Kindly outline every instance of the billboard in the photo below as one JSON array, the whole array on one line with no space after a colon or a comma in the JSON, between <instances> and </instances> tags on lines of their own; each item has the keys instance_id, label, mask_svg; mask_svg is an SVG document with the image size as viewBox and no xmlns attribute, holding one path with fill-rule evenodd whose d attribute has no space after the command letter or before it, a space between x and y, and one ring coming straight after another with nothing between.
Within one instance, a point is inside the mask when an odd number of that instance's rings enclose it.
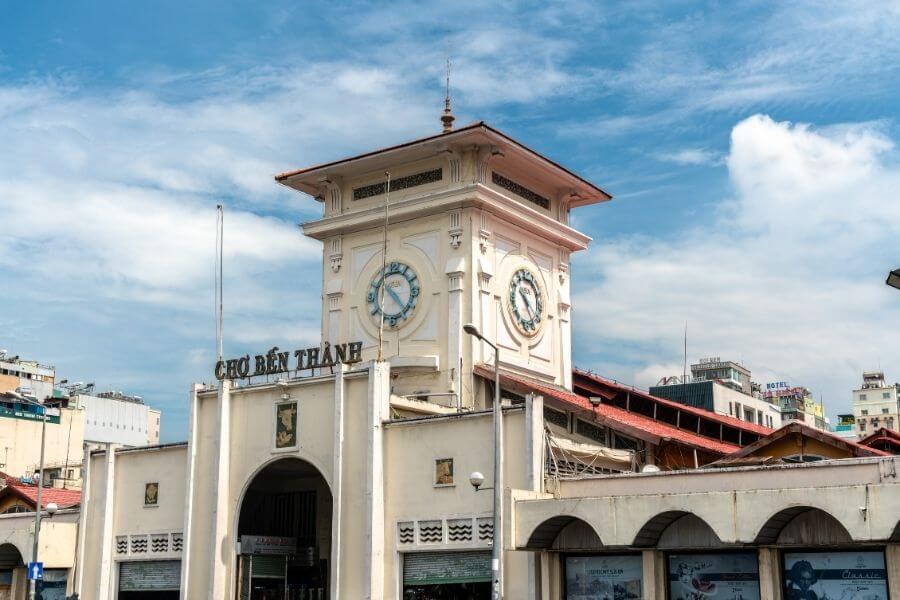
<instances>
[{"instance_id":1,"label":"billboard","mask_svg":"<svg viewBox=\"0 0 900 600\"><path fill-rule=\"evenodd\" d=\"M760 600L759 575L758 559L755 551L735 553L686 554L670 554L668 560L669 600Z\"/></svg>"},{"instance_id":2,"label":"billboard","mask_svg":"<svg viewBox=\"0 0 900 600\"><path fill-rule=\"evenodd\" d=\"M567 556L565 562L566 600L635 600L643 598L642 587L642 557L638 555L613 556L603 555L594 556Z\"/></svg>"},{"instance_id":3,"label":"billboard","mask_svg":"<svg viewBox=\"0 0 900 600\"><path fill-rule=\"evenodd\" d=\"M784 554L784 580L785 600L827 599L866 600L887 600L888 595L885 560L883 551L849 552L832 552L792 552Z\"/></svg>"}]
</instances>

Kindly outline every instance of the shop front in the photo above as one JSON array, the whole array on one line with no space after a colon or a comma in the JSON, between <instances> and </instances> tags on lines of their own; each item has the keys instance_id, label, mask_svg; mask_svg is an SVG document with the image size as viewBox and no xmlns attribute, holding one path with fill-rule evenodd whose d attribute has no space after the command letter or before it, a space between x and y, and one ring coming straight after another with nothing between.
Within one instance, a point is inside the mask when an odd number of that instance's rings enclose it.
<instances>
[{"instance_id":1,"label":"shop front","mask_svg":"<svg viewBox=\"0 0 900 600\"><path fill-rule=\"evenodd\" d=\"M403 600L489 600L491 596L491 555L489 551L455 551L453 552L423 552L407 553L403 555Z\"/></svg>"}]
</instances>

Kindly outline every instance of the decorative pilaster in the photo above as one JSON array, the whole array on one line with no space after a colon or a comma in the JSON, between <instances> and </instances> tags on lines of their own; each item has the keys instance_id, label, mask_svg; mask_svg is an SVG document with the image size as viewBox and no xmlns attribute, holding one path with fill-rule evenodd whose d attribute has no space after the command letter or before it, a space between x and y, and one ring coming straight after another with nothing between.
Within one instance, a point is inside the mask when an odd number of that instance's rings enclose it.
<instances>
[{"instance_id":1,"label":"decorative pilaster","mask_svg":"<svg viewBox=\"0 0 900 600\"><path fill-rule=\"evenodd\" d=\"M99 600L108 600L116 596L112 588L113 580L111 576L113 568L112 555L113 531L115 512L115 451L118 446L114 444L106 444L104 497L102 531L101 536L101 560L99 578Z\"/></svg>"},{"instance_id":2,"label":"decorative pilaster","mask_svg":"<svg viewBox=\"0 0 900 600\"><path fill-rule=\"evenodd\" d=\"M341 214L342 210L342 191L340 178L326 175L319 180L322 190L320 195L326 204L325 209L326 215L333 216Z\"/></svg>"},{"instance_id":3,"label":"decorative pilaster","mask_svg":"<svg viewBox=\"0 0 900 600\"><path fill-rule=\"evenodd\" d=\"M217 430L218 436L215 460L215 494L211 512L211 535L209 549L209 581L208 596L209 600L218 600L229 596L230 584L228 573L229 559L235 555L233 549L224 547L228 540L230 528L228 511L230 494L229 485L230 459L230 397L231 381L223 380L220 384L217 400ZM224 555L230 558L225 560Z\"/></svg>"},{"instance_id":4,"label":"decorative pilaster","mask_svg":"<svg viewBox=\"0 0 900 600\"><path fill-rule=\"evenodd\" d=\"M559 332L560 373L561 383L566 389L572 389L571 343L570 302L568 288L564 286L558 290L558 295L557 312Z\"/></svg>"},{"instance_id":5,"label":"decorative pilaster","mask_svg":"<svg viewBox=\"0 0 900 600\"><path fill-rule=\"evenodd\" d=\"M327 281L325 291L327 311L327 321L325 325L327 329L327 335L325 339L334 345L339 342L340 334L339 330L341 319L342 300L343 296L342 283L342 279L332 279Z\"/></svg>"},{"instance_id":6,"label":"decorative pilaster","mask_svg":"<svg viewBox=\"0 0 900 600\"><path fill-rule=\"evenodd\" d=\"M479 238L479 248L482 254L486 253L490 239L490 233L488 226L487 215L483 211L480 215Z\"/></svg>"},{"instance_id":7,"label":"decorative pilaster","mask_svg":"<svg viewBox=\"0 0 900 600\"><path fill-rule=\"evenodd\" d=\"M335 379L334 418L333 480L332 485L332 535L330 565L330 600L340 600L341 569L342 529L342 498L344 431L344 415L345 383L344 376L347 366L342 363L338 363Z\"/></svg>"},{"instance_id":8,"label":"decorative pilaster","mask_svg":"<svg viewBox=\"0 0 900 600\"><path fill-rule=\"evenodd\" d=\"M459 383L459 373L462 355L462 314L463 300L462 296L465 271L465 261L461 258L456 258L448 261L445 270L448 280L448 347L446 371L448 375L450 389L456 391L458 395L458 405L462 407L462 387Z\"/></svg>"},{"instance_id":9,"label":"decorative pilaster","mask_svg":"<svg viewBox=\"0 0 900 600\"><path fill-rule=\"evenodd\" d=\"M199 405L199 393L202 388L200 384L195 384L191 387L189 414L189 430L187 452L187 478L185 487L186 495L183 528L183 542L181 580L181 589L185 598L189 597L189 592L192 557L191 553L195 546L192 542L193 538L193 503L195 491L194 486L197 458L198 423Z\"/></svg>"},{"instance_id":10,"label":"decorative pilaster","mask_svg":"<svg viewBox=\"0 0 900 600\"><path fill-rule=\"evenodd\" d=\"M331 239L329 243L330 252L329 257L331 269L333 273L338 273L342 265L342 236L338 236Z\"/></svg>"},{"instance_id":11,"label":"decorative pilaster","mask_svg":"<svg viewBox=\"0 0 900 600\"><path fill-rule=\"evenodd\" d=\"M457 211L450 212L450 226L448 231L451 247L454 249L458 249L461 244L462 237L461 216L461 211Z\"/></svg>"}]
</instances>

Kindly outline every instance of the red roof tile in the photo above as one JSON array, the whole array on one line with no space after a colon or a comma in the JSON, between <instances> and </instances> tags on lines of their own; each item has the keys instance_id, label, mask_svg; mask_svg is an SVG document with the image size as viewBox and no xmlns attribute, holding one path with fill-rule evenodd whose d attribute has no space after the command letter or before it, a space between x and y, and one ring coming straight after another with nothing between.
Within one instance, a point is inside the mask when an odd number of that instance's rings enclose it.
<instances>
[{"instance_id":1,"label":"red roof tile","mask_svg":"<svg viewBox=\"0 0 900 600\"><path fill-rule=\"evenodd\" d=\"M624 409L606 404L593 406L588 398L550 384L540 382L524 376L501 372L501 385L524 391L530 391L580 409L593 412L599 422L634 437L657 444L665 438L680 444L717 454L730 454L741 447L737 445L702 436ZM494 375L493 369L484 365L478 365L474 368L476 374L491 379Z\"/></svg>"},{"instance_id":2,"label":"red roof tile","mask_svg":"<svg viewBox=\"0 0 900 600\"><path fill-rule=\"evenodd\" d=\"M622 392L628 392L657 403L666 406L732 427L764 436L770 434L774 429L745 421L730 416L720 415L711 411L682 404L668 399L657 397L639 389L578 369L573 369L573 375L582 377L598 385Z\"/></svg>"},{"instance_id":3,"label":"red roof tile","mask_svg":"<svg viewBox=\"0 0 900 600\"><path fill-rule=\"evenodd\" d=\"M79 505L81 501L81 492L77 490L62 489L45 487L42 491L41 498L42 509L45 509L49 503L56 503L59 508L68 508ZM32 485L28 485L8 480L8 485L0 491L0 493L8 493L16 495L25 500L33 506L36 506L37 498L37 487Z\"/></svg>"}]
</instances>

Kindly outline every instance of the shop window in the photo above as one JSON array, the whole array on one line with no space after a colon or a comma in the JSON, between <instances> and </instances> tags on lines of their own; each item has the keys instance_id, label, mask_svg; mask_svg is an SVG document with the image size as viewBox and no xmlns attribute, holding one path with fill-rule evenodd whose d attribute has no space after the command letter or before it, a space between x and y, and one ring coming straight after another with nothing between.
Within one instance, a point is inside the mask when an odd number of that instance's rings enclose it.
<instances>
[{"instance_id":1,"label":"shop window","mask_svg":"<svg viewBox=\"0 0 900 600\"><path fill-rule=\"evenodd\" d=\"M828 552L792 552L784 554L783 584L785 600L812 598L851 598L862 597L874 599L888 599L885 558L883 551L856 551L848 552L830 551ZM864 596L858 595L864 591Z\"/></svg>"},{"instance_id":2,"label":"shop window","mask_svg":"<svg viewBox=\"0 0 900 600\"><path fill-rule=\"evenodd\" d=\"M725 553L691 554L669 554L668 562L669 598L673 600L694 600L700 598L716 597L741 598L745 600L760 600L759 573L758 559L755 552L731 552Z\"/></svg>"},{"instance_id":3,"label":"shop window","mask_svg":"<svg viewBox=\"0 0 900 600\"><path fill-rule=\"evenodd\" d=\"M579 600L591 598L643 598L642 583L642 557L638 555L596 555L592 556L566 556L564 566L565 600Z\"/></svg>"}]
</instances>

